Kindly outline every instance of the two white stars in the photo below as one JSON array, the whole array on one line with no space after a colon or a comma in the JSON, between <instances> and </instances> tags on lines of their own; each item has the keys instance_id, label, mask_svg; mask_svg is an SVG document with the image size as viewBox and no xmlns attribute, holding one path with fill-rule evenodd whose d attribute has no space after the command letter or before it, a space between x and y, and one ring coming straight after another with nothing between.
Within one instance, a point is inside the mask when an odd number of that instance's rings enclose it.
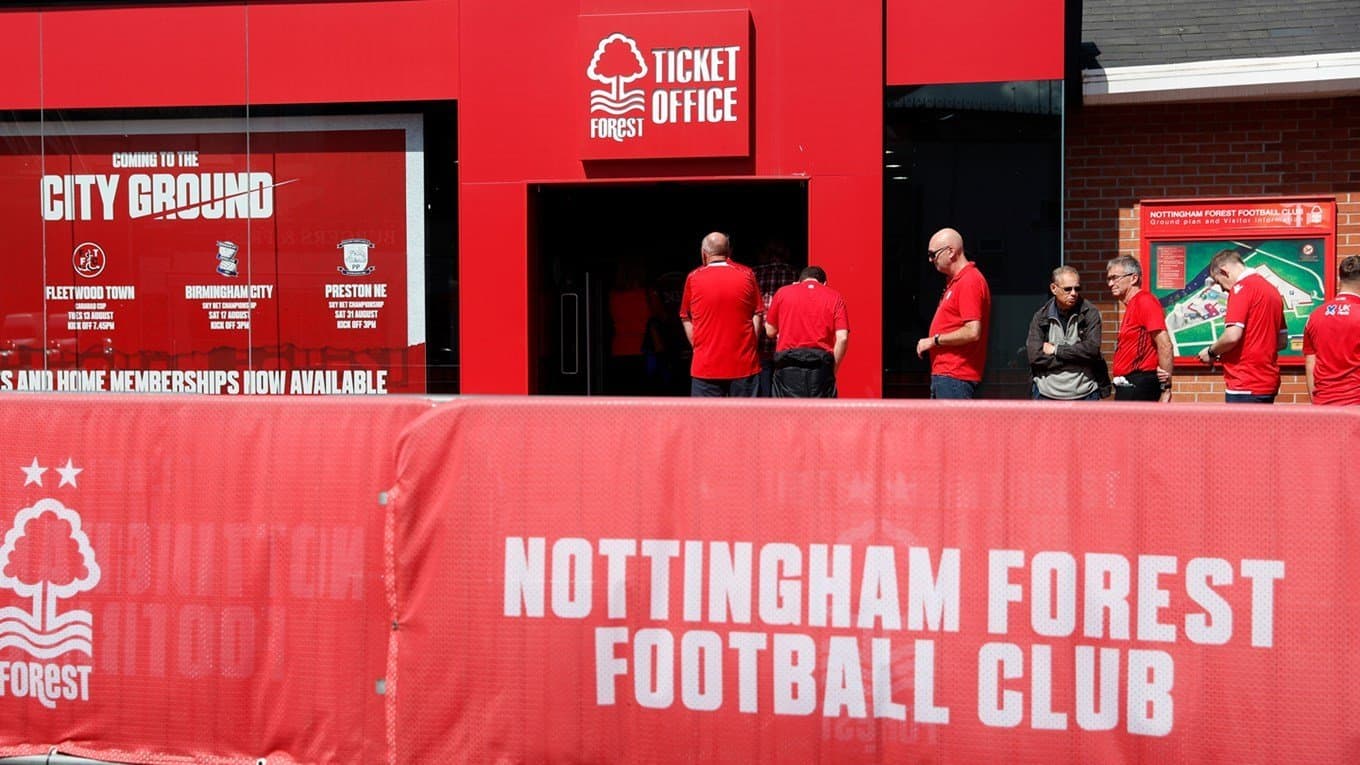
<instances>
[{"instance_id":1,"label":"two white stars","mask_svg":"<svg viewBox=\"0 0 1360 765\"><path fill-rule=\"evenodd\" d=\"M26 475L24 486L35 484L42 487L42 475L49 469L39 465L36 455L29 466L21 466L20 470ZM75 468L72 461L69 457L65 466L55 468L61 477L57 488L67 485L78 488L76 478L79 473L83 472L83 468Z\"/></svg>"}]
</instances>

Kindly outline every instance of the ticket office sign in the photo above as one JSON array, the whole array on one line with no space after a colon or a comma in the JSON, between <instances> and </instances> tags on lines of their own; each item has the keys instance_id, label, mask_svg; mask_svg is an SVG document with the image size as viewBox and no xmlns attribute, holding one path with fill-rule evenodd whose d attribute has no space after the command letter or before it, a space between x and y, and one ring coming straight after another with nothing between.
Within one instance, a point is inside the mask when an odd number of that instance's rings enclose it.
<instances>
[{"instance_id":1,"label":"ticket office sign","mask_svg":"<svg viewBox=\"0 0 1360 765\"><path fill-rule=\"evenodd\" d=\"M197 392L224 395L419 392L424 390L423 175L421 122L417 116L151 121L113 128L106 123L70 123L55 137L11 125L0 144L0 216L19 254L0 290L6 309L0 329L0 389Z\"/></svg>"},{"instance_id":2,"label":"ticket office sign","mask_svg":"<svg viewBox=\"0 0 1360 765\"><path fill-rule=\"evenodd\" d=\"M752 45L749 10L640 14L582 15L578 21L577 75L578 131L581 160L694 157L744 157L750 154Z\"/></svg>"},{"instance_id":3,"label":"ticket office sign","mask_svg":"<svg viewBox=\"0 0 1360 765\"><path fill-rule=\"evenodd\" d=\"M1209 276L1209 263L1216 253L1228 249L1238 252L1247 266L1255 269L1281 292L1289 338L1279 357L1281 365L1302 365L1302 337L1309 313L1332 293L1334 277L1335 201L1329 198L1290 198L1210 200L1155 200L1142 203L1140 214L1145 285L1162 305L1178 364L1197 365L1196 353L1214 342L1223 332L1228 296Z\"/></svg>"}]
</instances>

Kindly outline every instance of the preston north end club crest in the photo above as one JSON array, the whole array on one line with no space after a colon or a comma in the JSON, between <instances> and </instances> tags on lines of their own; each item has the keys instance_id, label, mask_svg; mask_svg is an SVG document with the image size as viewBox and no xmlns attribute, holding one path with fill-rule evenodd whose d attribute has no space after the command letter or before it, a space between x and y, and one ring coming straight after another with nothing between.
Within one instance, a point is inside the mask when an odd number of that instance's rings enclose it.
<instances>
[{"instance_id":1,"label":"preston north end club crest","mask_svg":"<svg viewBox=\"0 0 1360 765\"><path fill-rule=\"evenodd\" d=\"M375 266L368 266L369 250L376 246L370 240L359 238L341 240L337 247L343 251L343 265L336 269L342 274L348 276L361 276L370 274L375 270Z\"/></svg>"}]
</instances>

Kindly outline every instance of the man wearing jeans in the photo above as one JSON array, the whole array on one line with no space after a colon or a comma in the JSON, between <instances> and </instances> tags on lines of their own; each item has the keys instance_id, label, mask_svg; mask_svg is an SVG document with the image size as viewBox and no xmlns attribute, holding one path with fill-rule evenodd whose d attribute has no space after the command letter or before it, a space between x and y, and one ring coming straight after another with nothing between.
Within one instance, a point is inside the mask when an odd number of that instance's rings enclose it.
<instances>
[{"instance_id":1,"label":"man wearing jeans","mask_svg":"<svg viewBox=\"0 0 1360 765\"><path fill-rule=\"evenodd\" d=\"M1283 300L1278 290L1253 268L1247 268L1238 251L1230 248L1218 252L1209 263L1209 276L1229 294L1223 334L1197 355L1201 361L1210 364L1221 358L1223 363L1226 403L1273 403L1280 387L1278 351L1284 348L1288 336L1283 311Z\"/></svg>"},{"instance_id":2,"label":"man wearing jeans","mask_svg":"<svg viewBox=\"0 0 1360 765\"><path fill-rule=\"evenodd\" d=\"M757 351L757 336L762 330L763 301L752 270L729 261L730 243L726 234L715 232L705 237L701 246L702 266L689 274L686 280L679 312L684 330L694 349L691 370L691 395L695 397L753 397L757 395L760 366Z\"/></svg>"},{"instance_id":3,"label":"man wearing jeans","mask_svg":"<svg viewBox=\"0 0 1360 765\"><path fill-rule=\"evenodd\" d=\"M975 265L967 259L961 235L953 228L944 228L934 234L929 241L928 261L948 279L929 330L930 336L919 339L916 350L919 358L929 352L931 359L931 375L930 396L936 399L973 399L984 372L991 299L987 282Z\"/></svg>"}]
</instances>

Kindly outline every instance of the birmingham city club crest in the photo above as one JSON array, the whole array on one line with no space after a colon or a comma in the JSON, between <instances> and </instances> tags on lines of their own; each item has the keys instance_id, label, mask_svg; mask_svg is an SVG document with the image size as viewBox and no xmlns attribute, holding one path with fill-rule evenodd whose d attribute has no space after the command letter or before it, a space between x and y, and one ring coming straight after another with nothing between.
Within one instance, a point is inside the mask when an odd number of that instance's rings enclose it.
<instances>
[{"instance_id":1,"label":"birmingham city club crest","mask_svg":"<svg viewBox=\"0 0 1360 765\"><path fill-rule=\"evenodd\" d=\"M237 255L239 248L235 243L228 241L216 241L217 253L216 258L218 262L216 269L217 273L229 277L237 277L239 273Z\"/></svg>"}]
</instances>

